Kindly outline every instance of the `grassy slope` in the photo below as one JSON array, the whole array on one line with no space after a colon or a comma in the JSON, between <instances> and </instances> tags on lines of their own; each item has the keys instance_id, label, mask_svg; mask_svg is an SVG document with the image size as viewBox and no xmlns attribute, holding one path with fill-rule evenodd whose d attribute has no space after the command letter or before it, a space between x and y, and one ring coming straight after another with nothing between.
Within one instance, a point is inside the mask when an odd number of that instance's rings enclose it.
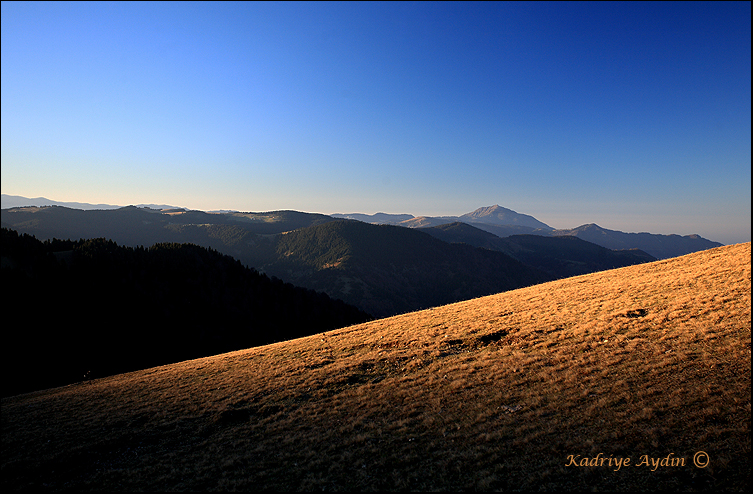
<instances>
[{"instance_id":1,"label":"grassy slope","mask_svg":"<svg viewBox=\"0 0 753 494\"><path fill-rule=\"evenodd\" d=\"M401 489L462 489L737 490L750 488L750 415L751 243L695 253L684 257L581 276L364 324L287 342L112 377L2 400L2 487L16 489L197 490L214 489L350 490ZM569 454L590 458L600 453L602 458L631 457L631 466L566 467ZM635 467L643 455L658 458L671 454L686 461L685 467ZM711 461L705 469L693 467L693 454L705 450Z\"/></svg>"}]
</instances>

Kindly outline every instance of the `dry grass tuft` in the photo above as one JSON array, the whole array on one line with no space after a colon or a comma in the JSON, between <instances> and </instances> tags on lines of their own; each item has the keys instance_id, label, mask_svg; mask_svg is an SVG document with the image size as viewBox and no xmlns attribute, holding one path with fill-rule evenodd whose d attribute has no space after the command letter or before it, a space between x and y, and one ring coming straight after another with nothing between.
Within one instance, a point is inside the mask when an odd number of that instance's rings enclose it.
<instances>
[{"instance_id":1,"label":"dry grass tuft","mask_svg":"<svg viewBox=\"0 0 753 494\"><path fill-rule=\"evenodd\" d=\"M2 400L2 488L29 490L461 490L539 489L544 490L746 490L750 487L751 243L714 249L664 261L586 275L386 319L305 338L111 377ZM693 465L697 451L707 452L709 463L704 469Z\"/></svg>"}]
</instances>

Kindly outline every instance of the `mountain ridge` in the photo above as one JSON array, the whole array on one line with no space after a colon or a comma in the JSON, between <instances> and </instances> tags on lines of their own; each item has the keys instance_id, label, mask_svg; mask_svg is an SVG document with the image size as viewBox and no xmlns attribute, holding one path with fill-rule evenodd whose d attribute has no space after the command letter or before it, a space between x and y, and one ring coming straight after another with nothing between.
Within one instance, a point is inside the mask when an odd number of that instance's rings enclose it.
<instances>
[{"instance_id":1,"label":"mountain ridge","mask_svg":"<svg viewBox=\"0 0 753 494\"><path fill-rule=\"evenodd\" d=\"M635 233L628 233L604 228L592 223L572 229L564 230L554 230L550 234L554 236L574 236L610 249L621 249L640 248L658 259L663 259L685 255L694 252L722 246L721 243L712 241L695 234L682 236L675 234L666 235L662 234L653 234L645 232Z\"/></svg>"},{"instance_id":2,"label":"mountain ridge","mask_svg":"<svg viewBox=\"0 0 753 494\"><path fill-rule=\"evenodd\" d=\"M579 275L641 263L655 261L655 257L638 249L630 250L611 250L573 236L562 236L558 237L526 234L513 235L502 238L472 225L460 222L420 229L420 230L449 242L460 242L487 249L503 252L517 260L550 274L554 279Z\"/></svg>"},{"instance_id":3,"label":"mountain ridge","mask_svg":"<svg viewBox=\"0 0 753 494\"><path fill-rule=\"evenodd\" d=\"M87 210L106 209L118 209L124 207L119 205L103 204L96 204L77 202L63 202L51 200L43 197L32 198L28 198L21 196L5 194L1 194L0 199L1 203L0 208L5 209L27 206L59 206L77 209ZM137 207L156 209L160 210L167 209L184 209L169 205L147 204L138 204Z\"/></svg>"},{"instance_id":4,"label":"mountain ridge","mask_svg":"<svg viewBox=\"0 0 753 494\"><path fill-rule=\"evenodd\" d=\"M518 213L498 205L479 208L473 212L460 216L434 217L415 217L411 215L380 213L369 215L359 213L328 215L287 210L260 213L224 212L206 212L176 208L161 211L172 216L167 223L186 224L211 223L234 224L247 222L246 226L256 233L273 234L281 232L283 228L294 229L343 218L349 218L376 224L391 224L411 228L426 228L461 221L502 237L520 234L532 234L546 236L575 236L609 249L640 249L658 259L668 258L723 245L694 234L682 236L673 234L628 233L601 228L592 223L569 229L556 230L528 215ZM12 213L16 215L24 208L2 209L2 223L5 227L23 230L27 233L34 233L32 223L16 224L5 219ZM282 221L274 216L284 217ZM88 234L81 237L92 237ZM127 243L120 239L119 243ZM199 215L205 219L199 220Z\"/></svg>"},{"instance_id":5,"label":"mountain ridge","mask_svg":"<svg viewBox=\"0 0 753 494\"><path fill-rule=\"evenodd\" d=\"M697 234L681 235L675 234L629 233L602 228L594 223L585 224L571 229L555 229L529 215L521 214L498 205L479 208L473 212L458 216L420 216L398 221L402 215L389 215L380 217L376 215L352 214L346 216L372 223L393 224L410 228L431 228L458 222L462 222L486 231L502 238L514 235L529 234L544 236L574 236L612 250L639 249L658 259L672 258L701 250L722 246L723 244L705 238ZM483 220L492 217L491 222Z\"/></svg>"},{"instance_id":6,"label":"mountain ridge","mask_svg":"<svg viewBox=\"0 0 753 494\"><path fill-rule=\"evenodd\" d=\"M373 215L358 213L343 214L339 213L330 215L337 218L354 219L370 223L393 224L412 228L436 226L457 221L488 224L500 226L511 226L527 228L532 230L541 229L546 231L554 229L530 215L522 214L498 205L494 205L479 208L471 212L458 216L414 216L410 214L395 214L377 213Z\"/></svg>"}]
</instances>

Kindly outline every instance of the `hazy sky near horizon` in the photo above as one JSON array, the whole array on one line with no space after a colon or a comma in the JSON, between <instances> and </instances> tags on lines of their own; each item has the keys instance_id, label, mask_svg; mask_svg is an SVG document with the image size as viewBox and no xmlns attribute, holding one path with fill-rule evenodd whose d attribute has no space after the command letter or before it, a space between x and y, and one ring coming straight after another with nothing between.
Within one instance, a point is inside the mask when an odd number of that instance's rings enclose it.
<instances>
[{"instance_id":1,"label":"hazy sky near horizon","mask_svg":"<svg viewBox=\"0 0 753 494\"><path fill-rule=\"evenodd\" d=\"M699 235L728 244L751 240L751 3L594 3L590 2L478 3L189 3L1 2L1 192L64 201L117 204L159 203L204 210L264 211L282 209L327 213L381 212L456 216L493 203L530 215L558 229L593 223L611 229Z\"/></svg>"}]
</instances>

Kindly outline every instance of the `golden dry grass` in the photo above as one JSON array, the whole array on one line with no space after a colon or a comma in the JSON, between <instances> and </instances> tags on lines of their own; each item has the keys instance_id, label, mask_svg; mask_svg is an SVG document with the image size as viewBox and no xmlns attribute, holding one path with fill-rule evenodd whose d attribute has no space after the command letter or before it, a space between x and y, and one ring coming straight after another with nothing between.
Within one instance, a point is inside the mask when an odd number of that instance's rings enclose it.
<instances>
[{"instance_id":1,"label":"golden dry grass","mask_svg":"<svg viewBox=\"0 0 753 494\"><path fill-rule=\"evenodd\" d=\"M576 277L355 326L292 341L179 363L2 400L2 485L4 489L153 490L746 490L750 487L751 243L718 248L673 259ZM693 466L694 453L706 451L709 461L705 469ZM595 457L603 460L600 466L579 466ZM616 459L631 458L631 464L617 467ZM668 457L667 465L650 461Z\"/></svg>"}]
</instances>

